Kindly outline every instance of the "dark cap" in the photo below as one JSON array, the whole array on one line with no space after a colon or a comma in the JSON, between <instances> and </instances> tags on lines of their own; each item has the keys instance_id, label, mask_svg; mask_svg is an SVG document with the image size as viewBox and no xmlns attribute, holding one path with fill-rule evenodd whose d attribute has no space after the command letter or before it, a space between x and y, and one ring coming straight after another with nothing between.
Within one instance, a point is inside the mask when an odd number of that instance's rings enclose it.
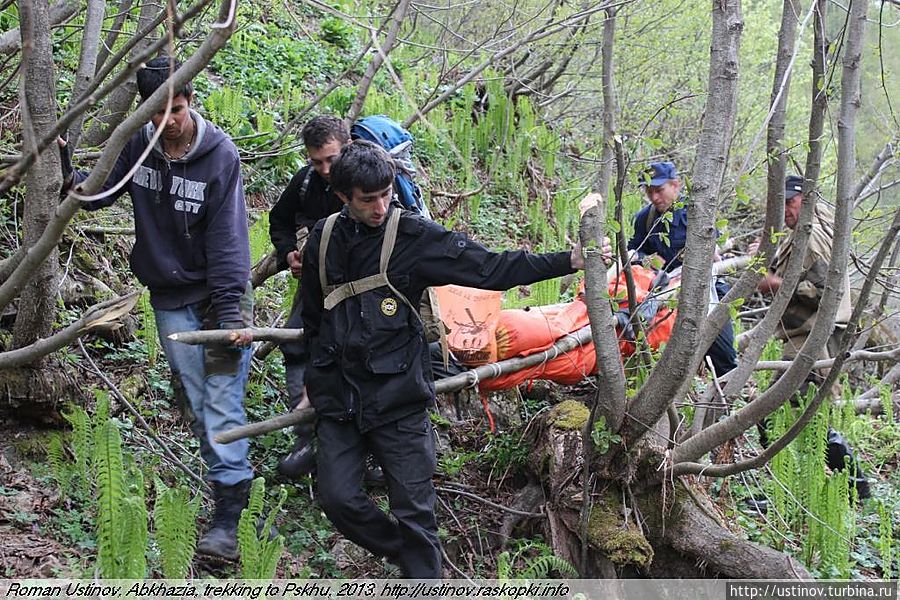
<instances>
[{"instance_id":1,"label":"dark cap","mask_svg":"<svg viewBox=\"0 0 900 600\"><path fill-rule=\"evenodd\" d=\"M802 193L804 178L796 175L788 175L785 180L785 201L789 200L798 194Z\"/></svg>"},{"instance_id":2,"label":"dark cap","mask_svg":"<svg viewBox=\"0 0 900 600\"><path fill-rule=\"evenodd\" d=\"M677 172L674 163L670 162L655 162L650 164L648 168L642 173L642 177L641 186L661 186L669 181L677 178Z\"/></svg>"}]
</instances>

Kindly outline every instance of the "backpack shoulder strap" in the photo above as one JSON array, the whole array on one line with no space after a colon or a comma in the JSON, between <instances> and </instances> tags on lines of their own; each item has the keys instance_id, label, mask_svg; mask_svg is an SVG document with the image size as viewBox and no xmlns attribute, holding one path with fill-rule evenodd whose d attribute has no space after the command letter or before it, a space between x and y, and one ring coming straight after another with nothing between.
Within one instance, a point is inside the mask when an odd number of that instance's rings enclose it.
<instances>
[{"instance_id":1,"label":"backpack shoulder strap","mask_svg":"<svg viewBox=\"0 0 900 600\"><path fill-rule=\"evenodd\" d=\"M341 213L334 213L327 218L321 236L319 247L319 256L318 267L320 283L323 293L326 294L327 285L326 266L326 254L331 235L336 221Z\"/></svg>"},{"instance_id":2,"label":"backpack shoulder strap","mask_svg":"<svg viewBox=\"0 0 900 600\"><path fill-rule=\"evenodd\" d=\"M658 217L657 212L654 206L650 205L649 208L645 224L647 234L649 235Z\"/></svg>"},{"instance_id":3,"label":"backpack shoulder strap","mask_svg":"<svg viewBox=\"0 0 900 600\"><path fill-rule=\"evenodd\" d=\"M380 287L387 286L405 303L411 306L406 297L395 288L389 281L387 275L388 264L396 242L401 210L394 207L388 218L383 239L379 264L379 273L337 286L331 286L323 285L324 303L325 310L329 310L346 299ZM320 242L320 281L325 282L324 265L324 251ZM323 243L327 241L325 237L326 229L330 237L330 231L327 220L323 232ZM334 215L328 219L330 221Z\"/></svg>"},{"instance_id":4,"label":"backpack shoulder strap","mask_svg":"<svg viewBox=\"0 0 900 600\"><path fill-rule=\"evenodd\" d=\"M305 200L311 178L314 171L313 167L309 166L303 181L301 184L299 191L299 196L301 200Z\"/></svg>"}]
</instances>

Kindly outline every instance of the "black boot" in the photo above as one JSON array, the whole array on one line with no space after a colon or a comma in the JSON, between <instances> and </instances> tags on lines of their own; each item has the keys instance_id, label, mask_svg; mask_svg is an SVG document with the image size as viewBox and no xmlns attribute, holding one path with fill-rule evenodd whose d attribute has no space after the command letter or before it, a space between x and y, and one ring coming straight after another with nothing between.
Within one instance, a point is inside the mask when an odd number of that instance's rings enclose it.
<instances>
[{"instance_id":1,"label":"black boot","mask_svg":"<svg viewBox=\"0 0 900 600\"><path fill-rule=\"evenodd\" d=\"M210 528L197 544L197 552L233 560L238 557L237 529L242 510L248 505L249 493L252 480L248 479L231 486L213 483L213 494L215 502L215 511Z\"/></svg>"},{"instance_id":2,"label":"black boot","mask_svg":"<svg viewBox=\"0 0 900 600\"><path fill-rule=\"evenodd\" d=\"M369 454L366 460L366 469L364 475L364 483L369 486L386 486L386 481L384 473L380 465L378 464L373 455Z\"/></svg>"},{"instance_id":3,"label":"black boot","mask_svg":"<svg viewBox=\"0 0 900 600\"><path fill-rule=\"evenodd\" d=\"M296 480L315 472L316 464L315 435L315 429L313 424L303 424L294 428L297 439L292 450L280 460L276 468L277 472L286 478Z\"/></svg>"},{"instance_id":4,"label":"black boot","mask_svg":"<svg viewBox=\"0 0 900 600\"><path fill-rule=\"evenodd\" d=\"M855 458L852 449L842 435L829 427L827 435L827 465L833 471L839 471L849 467L851 469L849 483L856 488L859 500L871 497L871 493L867 477L858 462Z\"/></svg>"}]
</instances>

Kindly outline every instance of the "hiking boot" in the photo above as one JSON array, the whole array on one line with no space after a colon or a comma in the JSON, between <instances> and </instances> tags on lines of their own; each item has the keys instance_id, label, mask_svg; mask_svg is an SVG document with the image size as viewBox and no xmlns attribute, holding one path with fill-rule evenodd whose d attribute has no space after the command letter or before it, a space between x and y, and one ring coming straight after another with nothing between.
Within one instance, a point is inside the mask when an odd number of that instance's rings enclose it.
<instances>
[{"instance_id":1,"label":"hiking boot","mask_svg":"<svg viewBox=\"0 0 900 600\"><path fill-rule=\"evenodd\" d=\"M769 502L767 498L763 497L752 497L744 499L744 502L750 510L759 514L760 515L765 515L768 510Z\"/></svg>"},{"instance_id":2,"label":"hiking boot","mask_svg":"<svg viewBox=\"0 0 900 600\"><path fill-rule=\"evenodd\" d=\"M316 468L316 452L312 441L306 440L302 440L297 443L294 449L280 460L276 468L277 472L288 479L298 480L305 476L313 474Z\"/></svg>"},{"instance_id":3,"label":"hiking boot","mask_svg":"<svg viewBox=\"0 0 900 600\"><path fill-rule=\"evenodd\" d=\"M834 472L850 468L849 484L855 488L859 499L867 499L872 495L866 475L855 456L852 449L847 441L840 433L829 427L827 434L826 461L829 468Z\"/></svg>"},{"instance_id":4,"label":"hiking boot","mask_svg":"<svg viewBox=\"0 0 900 600\"><path fill-rule=\"evenodd\" d=\"M237 538L237 529L242 510L248 505L250 486L252 480L248 479L231 486L224 485L217 483L213 483L213 495L215 503L215 510L210 528L197 544L197 552L233 560L237 558L239 554Z\"/></svg>"},{"instance_id":5,"label":"hiking boot","mask_svg":"<svg viewBox=\"0 0 900 600\"><path fill-rule=\"evenodd\" d=\"M366 470L364 474L364 484L371 486L386 486L386 480L382 468L375 462L373 457L370 454L366 462Z\"/></svg>"},{"instance_id":6,"label":"hiking boot","mask_svg":"<svg viewBox=\"0 0 900 600\"><path fill-rule=\"evenodd\" d=\"M312 424L305 424L294 428L297 439L293 448L288 454L281 458L276 468L279 474L291 480L298 480L305 476L313 474L316 469L315 433Z\"/></svg>"}]
</instances>

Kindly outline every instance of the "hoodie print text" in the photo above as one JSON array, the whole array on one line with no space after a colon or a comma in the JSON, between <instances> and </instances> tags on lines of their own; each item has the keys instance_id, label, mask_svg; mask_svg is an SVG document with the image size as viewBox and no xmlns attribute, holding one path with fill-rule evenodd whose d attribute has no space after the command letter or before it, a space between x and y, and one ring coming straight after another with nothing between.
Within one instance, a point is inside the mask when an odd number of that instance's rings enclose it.
<instances>
[{"instance_id":1,"label":"hoodie print text","mask_svg":"<svg viewBox=\"0 0 900 600\"><path fill-rule=\"evenodd\" d=\"M173 175L171 179L170 195L178 198L174 204L173 210L197 214L205 200L205 194L206 182L196 181ZM132 178L133 184L155 191L161 191L163 186L162 174L156 169L141 165L134 174Z\"/></svg>"}]
</instances>

